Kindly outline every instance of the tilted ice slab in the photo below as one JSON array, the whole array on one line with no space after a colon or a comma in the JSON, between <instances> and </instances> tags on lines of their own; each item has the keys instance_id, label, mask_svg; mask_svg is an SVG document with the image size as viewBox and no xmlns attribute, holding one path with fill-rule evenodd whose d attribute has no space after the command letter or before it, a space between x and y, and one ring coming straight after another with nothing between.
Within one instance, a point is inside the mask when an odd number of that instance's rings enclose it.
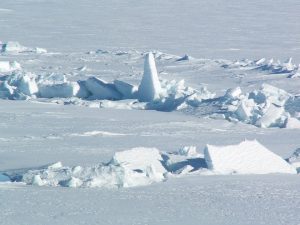
<instances>
[{"instance_id":1,"label":"tilted ice slab","mask_svg":"<svg viewBox=\"0 0 300 225\"><path fill-rule=\"evenodd\" d=\"M107 99L118 100L122 98L122 97L121 93L117 90L114 84L108 83L102 80L95 77L91 77L87 79L84 84L87 90L91 93L92 93L92 97L96 99Z\"/></svg>"},{"instance_id":2,"label":"tilted ice slab","mask_svg":"<svg viewBox=\"0 0 300 225\"><path fill-rule=\"evenodd\" d=\"M209 169L210 169L217 173L224 174L258 174L281 173L295 174L298 172L292 166L283 159L277 155L270 151L258 142L256 140L252 141L247 141L247 140L237 145L219 146L207 145L204 151L205 159Z\"/></svg>"}]
</instances>

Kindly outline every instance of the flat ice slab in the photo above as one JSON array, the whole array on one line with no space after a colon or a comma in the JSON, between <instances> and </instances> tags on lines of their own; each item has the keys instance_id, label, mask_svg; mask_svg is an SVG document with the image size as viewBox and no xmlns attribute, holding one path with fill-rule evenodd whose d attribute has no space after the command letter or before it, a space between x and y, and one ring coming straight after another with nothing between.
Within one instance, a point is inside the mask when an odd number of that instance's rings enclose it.
<instances>
[{"instance_id":1,"label":"flat ice slab","mask_svg":"<svg viewBox=\"0 0 300 225\"><path fill-rule=\"evenodd\" d=\"M150 167L154 168L157 173L161 173L162 174L168 171L164 168L161 162L163 161L162 157L158 149L154 148L147 148L141 147L139 148L133 148L133 149L121 152L116 152L112 160L114 164L117 164L132 170L141 170L145 171Z\"/></svg>"},{"instance_id":2,"label":"flat ice slab","mask_svg":"<svg viewBox=\"0 0 300 225\"><path fill-rule=\"evenodd\" d=\"M270 151L258 142L256 140L252 141L246 140L237 145L219 146L207 145L204 151L205 159L209 169L210 169L217 173L224 174L261 174L278 173L282 173L297 174L296 170L292 166L279 156Z\"/></svg>"}]
</instances>

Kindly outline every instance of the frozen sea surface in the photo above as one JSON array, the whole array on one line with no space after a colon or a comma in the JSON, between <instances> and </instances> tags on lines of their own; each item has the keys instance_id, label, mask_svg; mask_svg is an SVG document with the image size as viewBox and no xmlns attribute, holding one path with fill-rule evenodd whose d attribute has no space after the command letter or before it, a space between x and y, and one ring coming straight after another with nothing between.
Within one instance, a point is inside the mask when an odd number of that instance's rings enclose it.
<instances>
[{"instance_id":1,"label":"frozen sea surface","mask_svg":"<svg viewBox=\"0 0 300 225\"><path fill-rule=\"evenodd\" d=\"M143 58L142 53L152 50L164 52L161 59L156 59L159 78L169 80L185 80L188 86L198 89L204 86L219 96L224 95L227 89L240 86L243 92L253 91L265 83L281 88L295 96L299 96L300 78L289 79L287 73L276 73L256 67L255 60L263 58L283 61L292 56L296 67L300 62L300 3L294 0L236 1L225 2L220 0L208 1L153 1L39 0L0 0L0 38L2 42L15 41L32 48L30 52L0 55L0 59L7 68L9 62L17 61L23 70L50 79L61 79L63 74L70 82L93 76L110 82L117 79L137 85L142 78ZM37 101L33 99L26 101L0 100L0 172L38 167L61 160L65 166L93 166L111 159L114 153L137 147L154 147L166 152L173 152L185 146L196 146L198 153L202 154L206 144L217 145L236 145L245 139L255 139L274 153L285 159L300 147L300 129L261 128L238 122L230 122L221 118L210 118L205 107L186 113L176 111L168 112L106 108L99 108L99 101L89 107L74 106L71 99L56 99L52 101ZM183 177L170 177L168 181L141 187L122 189L41 187L9 182L0 182L0 224L135 224L297 224L300 220L299 175L244 175L202 176L191 174ZM189 60L175 61L171 54L182 56L187 53ZM297 101L294 106L295 116L300 117ZM47 53L34 47L47 48Z\"/></svg>"},{"instance_id":2,"label":"frozen sea surface","mask_svg":"<svg viewBox=\"0 0 300 225\"><path fill-rule=\"evenodd\" d=\"M28 46L42 46L52 51L87 51L95 47L102 48L114 47L126 48L135 48L142 50L157 49L178 55L189 54L196 57L237 59L244 58L256 58L263 57L284 59L291 56L300 63L300 30L299 26L300 14L300 2L294 0L236 1L224 2L223 0L203 1L192 0L188 1L174 1L170 0L162 1L111 1L77 0L75 4L73 0L13 0L1 0L0 5L4 10L0 11L1 40L17 40Z\"/></svg>"}]
</instances>

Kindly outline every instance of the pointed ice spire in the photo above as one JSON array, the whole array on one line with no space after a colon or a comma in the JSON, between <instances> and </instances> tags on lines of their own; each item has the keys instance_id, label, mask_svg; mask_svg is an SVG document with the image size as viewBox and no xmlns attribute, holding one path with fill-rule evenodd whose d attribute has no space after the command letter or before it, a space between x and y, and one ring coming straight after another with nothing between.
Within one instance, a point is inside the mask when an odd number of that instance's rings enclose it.
<instances>
[{"instance_id":1,"label":"pointed ice spire","mask_svg":"<svg viewBox=\"0 0 300 225\"><path fill-rule=\"evenodd\" d=\"M138 97L140 101L149 102L150 102L158 98L161 91L161 85L159 80L154 58L153 54L151 52L146 55L144 65L144 72L142 80L138 88Z\"/></svg>"}]
</instances>

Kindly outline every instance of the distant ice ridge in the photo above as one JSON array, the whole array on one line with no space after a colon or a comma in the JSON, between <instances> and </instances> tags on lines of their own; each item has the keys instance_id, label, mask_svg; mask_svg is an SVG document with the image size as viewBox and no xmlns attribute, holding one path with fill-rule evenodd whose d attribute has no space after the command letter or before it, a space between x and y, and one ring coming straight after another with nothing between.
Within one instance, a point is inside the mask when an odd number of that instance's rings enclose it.
<instances>
[{"instance_id":1,"label":"distant ice ridge","mask_svg":"<svg viewBox=\"0 0 300 225\"><path fill-rule=\"evenodd\" d=\"M224 63L221 67L234 69L235 68L242 69L240 68L249 69L261 70L266 71L272 74L288 74L288 77L291 78L299 77L300 75L300 65L293 64L292 62L292 58L287 59L286 61L282 63L278 60L276 61L273 59L267 60L266 58L262 58L262 59L252 61L247 59L243 60Z\"/></svg>"},{"instance_id":2,"label":"distant ice ridge","mask_svg":"<svg viewBox=\"0 0 300 225\"><path fill-rule=\"evenodd\" d=\"M145 55L144 73L139 87L119 80L115 80L111 83L107 82L96 77L89 77L89 79L70 82L64 76L52 75L54 74L39 76L34 74L21 71L15 71L8 75L1 77L0 85L1 98L14 99L18 100L22 99L39 98L51 99L52 98L73 98L72 101L75 104L81 104L81 100L107 100L116 101L134 99L138 99L139 103L134 106L130 103L125 106L128 108L153 109L163 111L170 111L190 105L195 106L203 100L211 98L216 94L210 92L204 87L199 90L184 86L184 80L177 82L175 81L159 80L153 54L151 52ZM107 102L101 102L101 107L118 107L117 103Z\"/></svg>"},{"instance_id":3,"label":"distant ice ridge","mask_svg":"<svg viewBox=\"0 0 300 225\"><path fill-rule=\"evenodd\" d=\"M11 41L4 43L0 42L0 53L10 54L25 53L35 53L40 54L47 53L47 51L46 49L35 47L37 48L31 48L23 46L17 42Z\"/></svg>"},{"instance_id":4,"label":"distant ice ridge","mask_svg":"<svg viewBox=\"0 0 300 225\"><path fill-rule=\"evenodd\" d=\"M226 119L232 122L241 122L259 127L266 128L274 127L294 129L300 129L300 97L292 95L283 90L268 84L262 84L261 88L257 90L254 90L248 93L243 93L240 87L228 89L224 95L220 97L207 99L198 103L195 107L183 108L182 110L188 113L205 116L216 119Z\"/></svg>"},{"instance_id":5,"label":"distant ice ridge","mask_svg":"<svg viewBox=\"0 0 300 225\"><path fill-rule=\"evenodd\" d=\"M59 162L39 168L17 171L9 171L0 173L0 182L14 181L15 182L22 182L28 185L49 186L78 187L97 187L112 188L131 187L149 185L156 182L161 182L165 181L171 177L178 177L190 174L206 175L223 174L221 175L242 174L267 174L272 173L295 174L297 173L295 166L275 154L256 141L245 141L237 145L221 146L217 146L207 145L204 151L204 155L197 153L195 146L186 146L175 152L170 153L162 152L155 148L145 148L141 147L121 152L116 152L110 162L88 167L77 166L71 167L65 167Z\"/></svg>"}]
</instances>

